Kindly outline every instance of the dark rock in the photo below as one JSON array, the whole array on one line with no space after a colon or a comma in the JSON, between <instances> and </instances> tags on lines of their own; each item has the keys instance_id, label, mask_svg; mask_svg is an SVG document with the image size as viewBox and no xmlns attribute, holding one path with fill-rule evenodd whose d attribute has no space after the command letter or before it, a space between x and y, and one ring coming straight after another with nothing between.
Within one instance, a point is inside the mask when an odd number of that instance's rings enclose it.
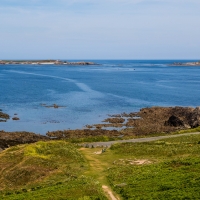
<instances>
[{"instance_id":1,"label":"dark rock","mask_svg":"<svg viewBox=\"0 0 200 200\"><path fill-rule=\"evenodd\" d=\"M12 120L21 120L17 117L13 117Z\"/></svg>"},{"instance_id":2,"label":"dark rock","mask_svg":"<svg viewBox=\"0 0 200 200\"><path fill-rule=\"evenodd\" d=\"M114 118L108 118L103 121L103 122L116 123L122 123L126 120L120 117L116 117Z\"/></svg>"},{"instance_id":3,"label":"dark rock","mask_svg":"<svg viewBox=\"0 0 200 200\"><path fill-rule=\"evenodd\" d=\"M10 119L10 116L7 114L0 111L0 118L5 119Z\"/></svg>"},{"instance_id":4,"label":"dark rock","mask_svg":"<svg viewBox=\"0 0 200 200\"><path fill-rule=\"evenodd\" d=\"M45 136L33 133L27 132L10 132L0 131L0 147L1 149L5 149L11 146L14 146L20 144L33 143L39 141L44 141L49 140L51 139Z\"/></svg>"},{"instance_id":5,"label":"dark rock","mask_svg":"<svg viewBox=\"0 0 200 200\"><path fill-rule=\"evenodd\" d=\"M168 121L165 122L165 125L168 126L174 126L175 127L184 126L184 125L183 121L179 119L180 118L173 115L169 117Z\"/></svg>"},{"instance_id":6,"label":"dark rock","mask_svg":"<svg viewBox=\"0 0 200 200\"><path fill-rule=\"evenodd\" d=\"M189 107L180 107L176 106L178 107L158 107L144 108L135 114L141 118L128 118L127 121L126 126L129 127L133 127L130 132L133 134L141 135L145 135L153 133L164 133L162 132L168 133L183 129L194 128L198 126L200 126L200 107L195 108Z\"/></svg>"},{"instance_id":7,"label":"dark rock","mask_svg":"<svg viewBox=\"0 0 200 200\"><path fill-rule=\"evenodd\" d=\"M192 128L196 128L196 127L200 126L200 107L196 107L190 116L189 123Z\"/></svg>"}]
</instances>

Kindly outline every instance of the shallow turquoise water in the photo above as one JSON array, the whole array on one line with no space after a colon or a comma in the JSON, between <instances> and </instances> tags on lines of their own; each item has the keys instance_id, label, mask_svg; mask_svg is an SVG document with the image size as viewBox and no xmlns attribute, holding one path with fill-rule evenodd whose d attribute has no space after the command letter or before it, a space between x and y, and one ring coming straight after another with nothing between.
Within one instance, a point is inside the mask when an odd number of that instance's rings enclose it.
<instances>
[{"instance_id":1,"label":"shallow turquoise water","mask_svg":"<svg viewBox=\"0 0 200 200\"><path fill-rule=\"evenodd\" d=\"M131 61L101 60L96 62L103 65L91 66L57 66L47 65L43 66L39 65L0 65L0 108L12 117L16 113L20 121L9 120L5 123L0 123L0 130L11 131L32 131L38 133L44 134L48 131L57 130L82 128L87 124L99 123L108 116L106 114L113 114L136 111L143 107L158 106L200 106L200 67L175 67L167 65L176 61ZM41 103L49 105L56 104L64 107L58 109L42 107Z\"/></svg>"}]
</instances>

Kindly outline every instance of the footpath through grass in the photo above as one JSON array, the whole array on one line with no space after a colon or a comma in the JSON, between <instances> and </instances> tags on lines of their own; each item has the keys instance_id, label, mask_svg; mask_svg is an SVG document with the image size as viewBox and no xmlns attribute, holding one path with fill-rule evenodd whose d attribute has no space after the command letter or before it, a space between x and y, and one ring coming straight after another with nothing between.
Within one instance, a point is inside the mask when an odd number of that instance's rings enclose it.
<instances>
[{"instance_id":1,"label":"footpath through grass","mask_svg":"<svg viewBox=\"0 0 200 200\"><path fill-rule=\"evenodd\" d=\"M84 172L88 170L88 165L84 158L77 148L73 145L63 141L49 141L47 142L38 142L34 144L29 144L12 147L4 151L0 155L0 199L10 199L14 200L29 199L29 200L36 199L38 200L43 199L53 200L60 199L82 199L86 200L93 199L106 199L104 195L100 184L96 180L91 177L84 175Z\"/></svg>"},{"instance_id":2,"label":"footpath through grass","mask_svg":"<svg viewBox=\"0 0 200 200\"><path fill-rule=\"evenodd\" d=\"M40 142L12 147L0 153L0 199L16 200L35 199L40 200L55 199L102 200L107 199L105 194L102 189L102 185L108 186L109 191L113 190L115 197L119 196L122 199L177 199L200 199L200 135L191 135L189 136L182 136L174 138L164 139L152 142L138 143L124 143L116 144L102 153L102 148L80 148L74 144L71 144L64 141L56 141Z\"/></svg>"},{"instance_id":3,"label":"footpath through grass","mask_svg":"<svg viewBox=\"0 0 200 200\"><path fill-rule=\"evenodd\" d=\"M152 142L138 143L122 143L113 145L112 147L102 154L98 154L101 150L101 148L90 148L82 149L82 152L86 157L90 164L90 168L86 173L91 175L102 184L110 185L113 191L119 195L121 199L167 199L200 199L200 135L190 135L188 136L182 136L174 138L165 139Z\"/></svg>"}]
</instances>

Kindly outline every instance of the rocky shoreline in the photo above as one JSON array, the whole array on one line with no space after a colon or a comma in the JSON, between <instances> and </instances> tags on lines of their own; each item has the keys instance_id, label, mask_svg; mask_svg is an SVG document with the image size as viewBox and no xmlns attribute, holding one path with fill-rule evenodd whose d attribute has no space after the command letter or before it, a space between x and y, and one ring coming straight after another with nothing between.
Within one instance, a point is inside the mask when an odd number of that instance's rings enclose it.
<instances>
[{"instance_id":1,"label":"rocky shoreline","mask_svg":"<svg viewBox=\"0 0 200 200\"><path fill-rule=\"evenodd\" d=\"M196 61L198 62L189 62L183 63L179 62L175 62L172 64L170 65L175 66L200 66L200 61Z\"/></svg>"},{"instance_id":2,"label":"rocky shoreline","mask_svg":"<svg viewBox=\"0 0 200 200\"><path fill-rule=\"evenodd\" d=\"M57 60L0 60L0 65L100 65L98 64L93 62L83 61L72 62Z\"/></svg>"},{"instance_id":3,"label":"rocky shoreline","mask_svg":"<svg viewBox=\"0 0 200 200\"><path fill-rule=\"evenodd\" d=\"M136 136L142 136L146 135L150 136L153 134L159 133L168 134L176 131L199 127L200 125L200 107L192 108L194 107L153 107L149 108L142 108L139 112L125 113L114 115L109 116L109 118L105 119L102 124L87 125L85 129L72 130L54 131L46 133L46 136L40 135L34 133L26 132L10 132L0 131L0 151L11 146L27 143L32 143L43 140L43 141L55 139L65 139L70 140L74 139L98 137L103 137L105 136L111 139L116 140L114 139L132 138ZM5 120L9 119L9 115L0 111L0 118ZM124 127L119 130L114 130L114 127ZM106 130L105 128L109 127L111 130Z\"/></svg>"},{"instance_id":4,"label":"rocky shoreline","mask_svg":"<svg viewBox=\"0 0 200 200\"><path fill-rule=\"evenodd\" d=\"M1 132L0 130L0 152L5 149L11 147L9 146L13 146L21 144L33 143L39 141L45 141L50 140L50 138L46 136L41 135L29 132L6 132L2 130Z\"/></svg>"},{"instance_id":5,"label":"rocky shoreline","mask_svg":"<svg viewBox=\"0 0 200 200\"><path fill-rule=\"evenodd\" d=\"M2 112L1 108L0 111L0 122L6 122L9 118L10 120L10 116L7 114Z\"/></svg>"}]
</instances>

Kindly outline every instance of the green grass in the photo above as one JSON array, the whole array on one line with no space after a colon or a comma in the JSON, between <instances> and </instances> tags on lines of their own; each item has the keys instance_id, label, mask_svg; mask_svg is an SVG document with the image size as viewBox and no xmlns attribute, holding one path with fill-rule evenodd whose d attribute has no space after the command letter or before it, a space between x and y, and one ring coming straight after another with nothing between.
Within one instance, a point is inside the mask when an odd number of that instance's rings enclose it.
<instances>
[{"instance_id":1,"label":"green grass","mask_svg":"<svg viewBox=\"0 0 200 200\"><path fill-rule=\"evenodd\" d=\"M159 159L166 159L175 157L180 157L190 155L196 155L198 156L200 152L200 144L198 144L200 141L200 136L198 135L191 135L189 136L181 136L179 137L166 139L153 142L139 143L127 143L117 144L112 146L111 149L115 155L120 156L118 155L125 156L130 156L133 158L150 158L158 160Z\"/></svg>"},{"instance_id":2,"label":"green grass","mask_svg":"<svg viewBox=\"0 0 200 200\"><path fill-rule=\"evenodd\" d=\"M106 199L101 187L103 185L111 186L114 192L118 194L123 199L141 199L139 200L152 199L164 200L173 199L200 199L200 135L191 135L189 136L181 136L152 142L138 143L126 143L116 144L101 154L97 154L103 149L99 148L79 148L74 144L63 141L52 141L21 145L12 147L0 153L0 199L17 200L23 200L27 199L34 200L38 199L51 200L69 199L88 200L102 200ZM138 161L145 161L142 165L137 165Z\"/></svg>"},{"instance_id":3,"label":"green grass","mask_svg":"<svg viewBox=\"0 0 200 200\"><path fill-rule=\"evenodd\" d=\"M104 200L106 199L102 193L102 192L99 186L98 182L90 178L84 176L77 179L73 179L65 181L65 182L61 181L56 183L48 183L50 184L44 186L38 185L29 189L24 189L24 188L13 191L9 191L3 192L3 193L0 197L1 199L18 200L26 200L28 199L33 200L31 199L38 200L55 200L66 199L73 200L77 199L84 200L100 200L100 199Z\"/></svg>"},{"instance_id":4,"label":"green grass","mask_svg":"<svg viewBox=\"0 0 200 200\"><path fill-rule=\"evenodd\" d=\"M109 182L115 192L121 195L122 199L195 199L200 199L200 135L192 135L190 136L184 136L146 143L133 143L117 144L112 146L111 149L113 156L118 158L110 168L106 171ZM146 164L140 165L133 164L135 161L145 159L150 163Z\"/></svg>"},{"instance_id":5,"label":"green grass","mask_svg":"<svg viewBox=\"0 0 200 200\"><path fill-rule=\"evenodd\" d=\"M173 134L180 134L194 132L200 132L200 126L198 127L189 129L181 130L171 133Z\"/></svg>"},{"instance_id":6,"label":"green grass","mask_svg":"<svg viewBox=\"0 0 200 200\"><path fill-rule=\"evenodd\" d=\"M196 159L189 158L191 159L171 160L173 161L140 166L125 166L117 167L110 169L108 177L115 191L122 196L123 199L200 199L200 190L199 192L200 184L200 158L194 158ZM119 185L125 183L124 187Z\"/></svg>"},{"instance_id":7,"label":"green grass","mask_svg":"<svg viewBox=\"0 0 200 200\"><path fill-rule=\"evenodd\" d=\"M101 136L87 136L89 137L77 138L73 138L66 140L72 143L84 143L88 142L86 143L95 142L102 142L113 141L120 140L122 139L117 137Z\"/></svg>"},{"instance_id":8,"label":"green grass","mask_svg":"<svg viewBox=\"0 0 200 200\"><path fill-rule=\"evenodd\" d=\"M129 133L127 136L127 132L129 132L130 133L133 128L123 129L120 132L119 130L119 134L124 135L123 137L111 136L105 136L107 135L99 136L94 136L80 137L82 138L76 137L67 139L66 141L73 143L81 143L98 142L104 142L111 141L124 140L136 138L144 138L151 137L162 136L171 135L187 133L198 132L200 132L200 127L195 128L182 130L180 130L170 133L164 133L166 132L160 133L153 133L145 135L132 135L134 134L129 135Z\"/></svg>"},{"instance_id":9,"label":"green grass","mask_svg":"<svg viewBox=\"0 0 200 200\"><path fill-rule=\"evenodd\" d=\"M101 188L97 181L87 176L83 176L84 172L88 169L88 165L85 159L76 147L72 144L62 141L49 141L47 142L38 142L34 144L21 145L9 148L0 154L0 199L15 199L19 200L24 199L106 199L103 194Z\"/></svg>"}]
</instances>

